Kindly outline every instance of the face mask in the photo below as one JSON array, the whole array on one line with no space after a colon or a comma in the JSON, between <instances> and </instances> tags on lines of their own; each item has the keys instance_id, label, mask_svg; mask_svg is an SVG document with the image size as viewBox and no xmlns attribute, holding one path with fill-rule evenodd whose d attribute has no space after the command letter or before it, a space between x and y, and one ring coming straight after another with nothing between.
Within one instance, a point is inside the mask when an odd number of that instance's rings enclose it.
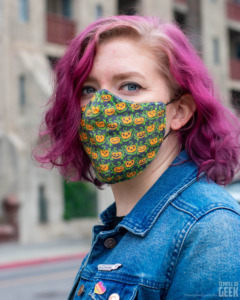
<instances>
[{"instance_id":1,"label":"face mask","mask_svg":"<svg viewBox=\"0 0 240 300\"><path fill-rule=\"evenodd\" d=\"M156 156L161 144L165 138L166 116L166 105L170 103L165 104L161 102L157 102L137 103L122 99L105 90L101 90L96 93L88 104L82 108L82 118L79 132L81 141L85 151L89 157L98 179L103 182L111 184L128 180L134 178L146 168Z\"/></svg>"}]
</instances>

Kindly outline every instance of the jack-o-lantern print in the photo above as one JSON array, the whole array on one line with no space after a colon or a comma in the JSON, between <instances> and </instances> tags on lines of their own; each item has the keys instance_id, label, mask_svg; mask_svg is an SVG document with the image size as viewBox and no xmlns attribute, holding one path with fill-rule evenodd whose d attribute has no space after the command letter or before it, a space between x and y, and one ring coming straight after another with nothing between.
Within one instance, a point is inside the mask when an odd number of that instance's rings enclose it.
<instances>
[{"instance_id":1,"label":"jack-o-lantern print","mask_svg":"<svg viewBox=\"0 0 240 300\"><path fill-rule=\"evenodd\" d=\"M136 145L130 145L132 146L127 146L126 148L127 152L131 154L135 152L137 149Z\"/></svg>"},{"instance_id":2,"label":"jack-o-lantern print","mask_svg":"<svg viewBox=\"0 0 240 300\"><path fill-rule=\"evenodd\" d=\"M92 113L95 115L99 113L100 112L100 108L98 107L92 106Z\"/></svg>"},{"instance_id":3,"label":"jack-o-lantern print","mask_svg":"<svg viewBox=\"0 0 240 300\"><path fill-rule=\"evenodd\" d=\"M112 158L115 159L120 159L122 157L123 153L120 151L116 152L112 152Z\"/></svg>"},{"instance_id":4,"label":"jack-o-lantern print","mask_svg":"<svg viewBox=\"0 0 240 300\"><path fill-rule=\"evenodd\" d=\"M165 125L166 121L165 112L165 104L156 102L148 103L134 103L127 100L123 100L113 95L108 90L103 90L95 93L95 98L92 98L91 102L82 109L82 117L80 123L80 138L86 152L90 158L98 179L104 182L112 184L117 182L131 179L135 177L144 170L149 163L155 158L159 150L160 145L165 135Z\"/></svg>"},{"instance_id":5,"label":"jack-o-lantern print","mask_svg":"<svg viewBox=\"0 0 240 300\"><path fill-rule=\"evenodd\" d=\"M131 131L124 131L126 132L122 132L121 135L121 136L123 140L127 140L131 138L132 134Z\"/></svg>"},{"instance_id":6,"label":"jack-o-lantern print","mask_svg":"<svg viewBox=\"0 0 240 300\"><path fill-rule=\"evenodd\" d=\"M122 123L125 125L130 125L131 124L133 120L131 116L125 116L127 117L122 117Z\"/></svg>"},{"instance_id":7,"label":"jack-o-lantern print","mask_svg":"<svg viewBox=\"0 0 240 300\"><path fill-rule=\"evenodd\" d=\"M107 95L103 95L101 96L101 100L105 102L109 102L112 98L112 96L108 94Z\"/></svg>"},{"instance_id":8,"label":"jack-o-lantern print","mask_svg":"<svg viewBox=\"0 0 240 300\"><path fill-rule=\"evenodd\" d=\"M152 110L148 112L147 113L148 117L150 118L154 118L156 115L156 110Z\"/></svg>"},{"instance_id":9,"label":"jack-o-lantern print","mask_svg":"<svg viewBox=\"0 0 240 300\"><path fill-rule=\"evenodd\" d=\"M125 162L125 166L128 168L130 168L135 164L135 160L133 159Z\"/></svg>"},{"instance_id":10,"label":"jack-o-lantern print","mask_svg":"<svg viewBox=\"0 0 240 300\"><path fill-rule=\"evenodd\" d=\"M123 103L117 103L115 106L118 111L124 111L126 108L126 103L122 102Z\"/></svg>"},{"instance_id":11,"label":"jack-o-lantern print","mask_svg":"<svg viewBox=\"0 0 240 300\"><path fill-rule=\"evenodd\" d=\"M140 139L145 137L146 136L146 132L144 131L140 131L142 132L137 132L137 137Z\"/></svg>"},{"instance_id":12,"label":"jack-o-lantern print","mask_svg":"<svg viewBox=\"0 0 240 300\"><path fill-rule=\"evenodd\" d=\"M147 132L150 133L154 132L156 126L154 125L156 124L152 124L152 125L147 126Z\"/></svg>"},{"instance_id":13,"label":"jack-o-lantern print","mask_svg":"<svg viewBox=\"0 0 240 300\"><path fill-rule=\"evenodd\" d=\"M107 124L107 128L111 130L113 130L117 129L118 125L118 123L114 122L116 123L111 123Z\"/></svg>"},{"instance_id":14,"label":"jack-o-lantern print","mask_svg":"<svg viewBox=\"0 0 240 300\"><path fill-rule=\"evenodd\" d=\"M97 143L103 143L105 140L105 136L103 135L96 135L96 137L95 138Z\"/></svg>"},{"instance_id":15,"label":"jack-o-lantern print","mask_svg":"<svg viewBox=\"0 0 240 300\"><path fill-rule=\"evenodd\" d=\"M105 149L107 150L101 150L100 152L102 157L105 158L109 157L110 152L108 151L110 150Z\"/></svg>"},{"instance_id":16,"label":"jack-o-lantern print","mask_svg":"<svg viewBox=\"0 0 240 300\"><path fill-rule=\"evenodd\" d=\"M132 105L131 103L131 108L134 110L139 110L141 107L141 105L137 103L133 103Z\"/></svg>"},{"instance_id":17,"label":"jack-o-lantern print","mask_svg":"<svg viewBox=\"0 0 240 300\"><path fill-rule=\"evenodd\" d=\"M138 125L142 124L144 121L144 117L138 117L140 118L135 118L134 123Z\"/></svg>"},{"instance_id":18,"label":"jack-o-lantern print","mask_svg":"<svg viewBox=\"0 0 240 300\"><path fill-rule=\"evenodd\" d=\"M110 138L110 143L112 144L116 144L120 143L120 138L118 137L114 137Z\"/></svg>"},{"instance_id":19,"label":"jack-o-lantern print","mask_svg":"<svg viewBox=\"0 0 240 300\"><path fill-rule=\"evenodd\" d=\"M104 128L105 127L105 123L102 121L97 122L97 120L95 123L97 127L102 128Z\"/></svg>"}]
</instances>

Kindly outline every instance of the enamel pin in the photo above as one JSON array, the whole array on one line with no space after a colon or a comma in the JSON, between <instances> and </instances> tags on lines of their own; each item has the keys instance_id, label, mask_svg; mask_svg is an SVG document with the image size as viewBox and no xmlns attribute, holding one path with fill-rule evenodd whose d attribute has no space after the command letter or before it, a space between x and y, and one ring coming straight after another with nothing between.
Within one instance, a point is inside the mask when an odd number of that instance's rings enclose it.
<instances>
[{"instance_id":1,"label":"enamel pin","mask_svg":"<svg viewBox=\"0 0 240 300\"><path fill-rule=\"evenodd\" d=\"M99 264L98 266L98 270L101 271L111 271L119 269L122 265L123 264L118 263L116 264Z\"/></svg>"},{"instance_id":2,"label":"enamel pin","mask_svg":"<svg viewBox=\"0 0 240 300\"><path fill-rule=\"evenodd\" d=\"M106 290L106 288L101 280L100 282L98 282L95 286L94 293L97 294L104 294Z\"/></svg>"}]
</instances>

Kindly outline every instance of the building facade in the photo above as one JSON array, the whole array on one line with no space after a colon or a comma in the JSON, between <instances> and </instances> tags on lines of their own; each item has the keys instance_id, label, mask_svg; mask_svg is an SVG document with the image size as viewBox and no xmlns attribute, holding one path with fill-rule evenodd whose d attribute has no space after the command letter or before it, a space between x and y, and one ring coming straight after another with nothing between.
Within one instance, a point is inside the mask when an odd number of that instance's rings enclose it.
<instances>
[{"instance_id":1,"label":"building facade","mask_svg":"<svg viewBox=\"0 0 240 300\"><path fill-rule=\"evenodd\" d=\"M68 232L63 217L64 204L62 184L62 179L56 171L47 171L36 166L31 157L31 151L37 141L37 130L46 104L52 92L51 66L64 52L67 42L91 22L100 17L119 14L143 14L159 16L167 21L177 21L187 34L203 59L215 80L221 94L224 104L240 115L240 1L234 0L122 0L44 0L40 1L32 0L0 0L0 76L0 89L1 93L0 108L0 204L7 202L18 210L18 229L17 236L20 242L28 243L62 236ZM110 189L99 192L98 207L101 212L113 199ZM2 209L0 215L0 223L6 223L6 213ZM6 228L2 230L0 225L0 236L11 232L11 228Z\"/></svg>"}]
</instances>

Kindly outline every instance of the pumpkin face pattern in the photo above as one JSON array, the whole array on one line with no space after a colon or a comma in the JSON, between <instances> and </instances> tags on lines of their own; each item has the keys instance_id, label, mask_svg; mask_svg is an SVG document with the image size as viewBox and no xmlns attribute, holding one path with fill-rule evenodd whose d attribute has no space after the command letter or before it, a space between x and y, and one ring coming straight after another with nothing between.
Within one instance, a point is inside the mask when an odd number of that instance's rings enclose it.
<instances>
[{"instance_id":1,"label":"pumpkin face pattern","mask_svg":"<svg viewBox=\"0 0 240 300\"><path fill-rule=\"evenodd\" d=\"M105 109L105 114L108 115L113 115L115 113L115 109L112 107L113 108L109 108Z\"/></svg>"},{"instance_id":2,"label":"pumpkin face pattern","mask_svg":"<svg viewBox=\"0 0 240 300\"><path fill-rule=\"evenodd\" d=\"M144 131L140 132L139 133L138 131L137 136L139 139L141 138L144 138L146 136L146 132Z\"/></svg>"},{"instance_id":3,"label":"pumpkin face pattern","mask_svg":"<svg viewBox=\"0 0 240 300\"><path fill-rule=\"evenodd\" d=\"M122 152L118 151L120 152L113 152L112 154L112 158L115 159L120 159L122 156Z\"/></svg>"},{"instance_id":4,"label":"pumpkin face pattern","mask_svg":"<svg viewBox=\"0 0 240 300\"><path fill-rule=\"evenodd\" d=\"M165 129L165 124L161 124L160 126L159 124L158 130L161 131L164 129Z\"/></svg>"},{"instance_id":5,"label":"pumpkin face pattern","mask_svg":"<svg viewBox=\"0 0 240 300\"><path fill-rule=\"evenodd\" d=\"M123 140L126 140L130 138L132 134L131 131L126 131L128 132L122 132L121 136Z\"/></svg>"},{"instance_id":6,"label":"pumpkin face pattern","mask_svg":"<svg viewBox=\"0 0 240 300\"><path fill-rule=\"evenodd\" d=\"M136 175L136 171L131 172L127 173L127 177L130 178L134 177Z\"/></svg>"},{"instance_id":7,"label":"pumpkin face pattern","mask_svg":"<svg viewBox=\"0 0 240 300\"><path fill-rule=\"evenodd\" d=\"M139 146L138 148L138 152L140 152L140 153L145 151L147 147L146 146L146 145L142 146Z\"/></svg>"},{"instance_id":8,"label":"pumpkin face pattern","mask_svg":"<svg viewBox=\"0 0 240 300\"><path fill-rule=\"evenodd\" d=\"M96 142L94 138L90 138L90 141L93 146L94 144L95 146Z\"/></svg>"},{"instance_id":9,"label":"pumpkin face pattern","mask_svg":"<svg viewBox=\"0 0 240 300\"><path fill-rule=\"evenodd\" d=\"M141 105L136 103L137 104L133 103L135 104L131 104L132 109L135 110L139 110L141 107Z\"/></svg>"},{"instance_id":10,"label":"pumpkin face pattern","mask_svg":"<svg viewBox=\"0 0 240 300\"><path fill-rule=\"evenodd\" d=\"M86 113L86 114L88 117L91 116L92 112L92 110L88 109Z\"/></svg>"},{"instance_id":11,"label":"pumpkin face pattern","mask_svg":"<svg viewBox=\"0 0 240 300\"><path fill-rule=\"evenodd\" d=\"M153 151L147 154L147 155L149 159L152 159L155 155L155 151Z\"/></svg>"},{"instance_id":12,"label":"pumpkin face pattern","mask_svg":"<svg viewBox=\"0 0 240 300\"><path fill-rule=\"evenodd\" d=\"M81 140L87 140L88 138L86 133L82 132L80 135Z\"/></svg>"},{"instance_id":13,"label":"pumpkin face pattern","mask_svg":"<svg viewBox=\"0 0 240 300\"><path fill-rule=\"evenodd\" d=\"M122 120L123 124L127 124L128 125L132 123L132 117L130 116L126 116L128 117L123 117Z\"/></svg>"},{"instance_id":14,"label":"pumpkin face pattern","mask_svg":"<svg viewBox=\"0 0 240 300\"><path fill-rule=\"evenodd\" d=\"M144 122L144 118L142 117L138 118L137 118L134 120L135 124L142 124Z\"/></svg>"},{"instance_id":15,"label":"pumpkin face pattern","mask_svg":"<svg viewBox=\"0 0 240 300\"><path fill-rule=\"evenodd\" d=\"M118 111L122 111L126 108L126 104L123 102L122 103L118 103L116 104L116 108Z\"/></svg>"},{"instance_id":16,"label":"pumpkin face pattern","mask_svg":"<svg viewBox=\"0 0 240 300\"><path fill-rule=\"evenodd\" d=\"M157 144L158 140L157 136L156 138L154 138L150 140L150 144L153 145Z\"/></svg>"},{"instance_id":17,"label":"pumpkin face pattern","mask_svg":"<svg viewBox=\"0 0 240 300\"><path fill-rule=\"evenodd\" d=\"M87 155L88 153L90 156L91 152L91 148L87 147L86 148Z\"/></svg>"},{"instance_id":18,"label":"pumpkin face pattern","mask_svg":"<svg viewBox=\"0 0 240 300\"><path fill-rule=\"evenodd\" d=\"M102 157L106 157L105 158L109 156L109 150L101 150L100 152Z\"/></svg>"},{"instance_id":19,"label":"pumpkin face pattern","mask_svg":"<svg viewBox=\"0 0 240 300\"><path fill-rule=\"evenodd\" d=\"M135 177L144 170L149 163L155 158L165 135L165 125L166 121L165 112L165 104L160 102L134 103L130 101L118 98L106 90L102 90L95 93L93 98L86 106L81 108L82 117L80 123L79 133L82 144L86 153L89 157L94 168L96 175L100 181L112 184L117 182L131 179Z\"/></svg>"},{"instance_id":20,"label":"pumpkin face pattern","mask_svg":"<svg viewBox=\"0 0 240 300\"><path fill-rule=\"evenodd\" d=\"M101 128L105 127L105 123L102 121L98 122L95 122L96 126L100 128Z\"/></svg>"},{"instance_id":21,"label":"pumpkin face pattern","mask_svg":"<svg viewBox=\"0 0 240 300\"><path fill-rule=\"evenodd\" d=\"M144 165L147 161L147 159L145 158L144 157L143 159L139 160L138 164L139 162L139 165Z\"/></svg>"},{"instance_id":22,"label":"pumpkin face pattern","mask_svg":"<svg viewBox=\"0 0 240 300\"><path fill-rule=\"evenodd\" d=\"M120 166L118 167L114 167L114 171L118 173L122 172L124 170L124 166Z\"/></svg>"},{"instance_id":23,"label":"pumpkin face pattern","mask_svg":"<svg viewBox=\"0 0 240 300\"><path fill-rule=\"evenodd\" d=\"M147 126L147 132L150 133L154 131L155 129L155 124L150 125L152 126Z\"/></svg>"},{"instance_id":24,"label":"pumpkin face pattern","mask_svg":"<svg viewBox=\"0 0 240 300\"><path fill-rule=\"evenodd\" d=\"M166 111L162 110L158 112L157 115L159 118L163 116L165 112Z\"/></svg>"},{"instance_id":25,"label":"pumpkin face pattern","mask_svg":"<svg viewBox=\"0 0 240 300\"><path fill-rule=\"evenodd\" d=\"M105 172L109 170L109 166L106 164L103 165L102 163L100 166L101 171Z\"/></svg>"},{"instance_id":26,"label":"pumpkin face pattern","mask_svg":"<svg viewBox=\"0 0 240 300\"><path fill-rule=\"evenodd\" d=\"M97 159L98 158L98 154L94 152L92 152L92 157L93 159Z\"/></svg>"},{"instance_id":27,"label":"pumpkin face pattern","mask_svg":"<svg viewBox=\"0 0 240 300\"><path fill-rule=\"evenodd\" d=\"M134 153L135 152L137 148L136 145L131 145L133 146L127 146L127 152L130 153Z\"/></svg>"},{"instance_id":28,"label":"pumpkin face pattern","mask_svg":"<svg viewBox=\"0 0 240 300\"><path fill-rule=\"evenodd\" d=\"M102 95L101 97L102 101L107 102L111 100L112 96L107 94L108 95Z\"/></svg>"},{"instance_id":29,"label":"pumpkin face pattern","mask_svg":"<svg viewBox=\"0 0 240 300\"><path fill-rule=\"evenodd\" d=\"M107 124L107 128L111 130L113 130L117 129L118 125L119 124L115 123L109 124L111 123Z\"/></svg>"},{"instance_id":30,"label":"pumpkin face pattern","mask_svg":"<svg viewBox=\"0 0 240 300\"><path fill-rule=\"evenodd\" d=\"M100 143L104 142L105 138L104 135L96 135L96 140L99 144Z\"/></svg>"},{"instance_id":31,"label":"pumpkin face pattern","mask_svg":"<svg viewBox=\"0 0 240 300\"><path fill-rule=\"evenodd\" d=\"M135 161L133 159L129 161L126 161L125 166L128 168L130 168L134 165Z\"/></svg>"},{"instance_id":32,"label":"pumpkin face pattern","mask_svg":"<svg viewBox=\"0 0 240 300\"><path fill-rule=\"evenodd\" d=\"M156 116L156 110L151 110L153 111L149 111L147 114L149 118L152 118Z\"/></svg>"},{"instance_id":33,"label":"pumpkin face pattern","mask_svg":"<svg viewBox=\"0 0 240 300\"><path fill-rule=\"evenodd\" d=\"M92 125L88 124L86 124L86 129L89 130L93 130L94 128Z\"/></svg>"},{"instance_id":34,"label":"pumpkin face pattern","mask_svg":"<svg viewBox=\"0 0 240 300\"><path fill-rule=\"evenodd\" d=\"M118 137L114 137L110 138L110 143L113 144L118 144L120 142L120 138Z\"/></svg>"},{"instance_id":35,"label":"pumpkin face pattern","mask_svg":"<svg viewBox=\"0 0 240 300\"><path fill-rule=\"evenodd\" d=\"M100 110L99 107L96 107L92 106L92 113L94 114L98 114Z\"/></svg>"}]
</instances>

